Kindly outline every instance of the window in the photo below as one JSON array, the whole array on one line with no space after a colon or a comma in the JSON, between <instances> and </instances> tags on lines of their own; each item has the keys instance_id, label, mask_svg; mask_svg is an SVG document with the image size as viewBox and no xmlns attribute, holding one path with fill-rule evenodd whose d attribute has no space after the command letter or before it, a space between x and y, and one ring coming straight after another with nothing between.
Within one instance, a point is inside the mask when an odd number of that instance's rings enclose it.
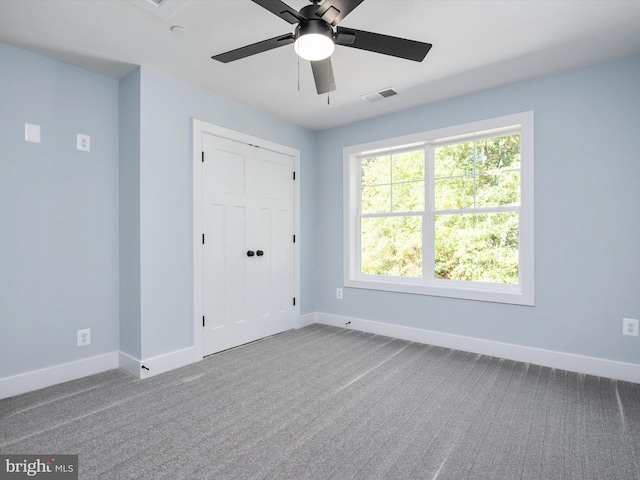
<instances>
[{"instance_id":1,"label":"window","mask_svg":"<svg viewBox=\"0 0 640 480\"><path fill-rule=\"evenodd\" d=\"M345 174L345 286L528 305L533 305L533 113L529 112L369 144L350 147L344 149Z\"/></svg>"}]
</instances>

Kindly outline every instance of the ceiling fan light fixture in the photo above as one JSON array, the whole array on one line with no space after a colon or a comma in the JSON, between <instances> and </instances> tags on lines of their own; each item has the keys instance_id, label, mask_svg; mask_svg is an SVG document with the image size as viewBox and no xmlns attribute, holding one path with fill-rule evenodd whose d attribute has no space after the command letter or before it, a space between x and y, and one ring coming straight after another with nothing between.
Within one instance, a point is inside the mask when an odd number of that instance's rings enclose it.
<instances>
[{"instance_id":1,"label":"ceiling fan light fixture","mask_svg":"<svg viewBox=\"0 0 640 480\"><path fill-rule=\"evenodd\" d=\"M332 40L325 36L320 34L308 34L298 38L295 42L294 47L297 54L304 59L311 61L318 61L330 57L334 50L334 44Z\"/></svg>"},{"instance_id":2,"label":"ceiling fan light fixture","mask_svg":"<svg viewBox=\"0 0 640 480\"><path fill-rule=\"evenodd\" d=\"M310 21L298 26L296 30L296 39L294 45L295 52L302 58L311 61L318 61L323 60L331 56L334 50L335 46L333 38L333 29L323 22Z\"/></svg>"}]
</instances>

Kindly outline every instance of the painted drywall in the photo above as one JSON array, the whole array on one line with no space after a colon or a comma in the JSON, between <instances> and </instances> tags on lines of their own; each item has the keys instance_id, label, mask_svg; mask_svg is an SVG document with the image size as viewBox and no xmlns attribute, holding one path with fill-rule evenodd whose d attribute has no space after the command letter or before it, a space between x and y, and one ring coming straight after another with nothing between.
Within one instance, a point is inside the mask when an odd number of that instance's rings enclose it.
<instances>
[{"instance_id":1,"label":"painted drywall","mask_svg":"<svg viewBox=\"0 0 640 480\"><path fill-rule=\"evenodd\" d=\"M119 280L119 350L136 359L141 359L141 304L140 287L141 283L140 262L140 69L138 68L119 81Z\"/></svg>"},{"instance_id":2,"label":"painted drywall","mask_svg":"<svg viewBox=\"0 0 640 480\"><path fill-rule=\"evenodd\" d=\"M95 74L6 45L0 44L0 200L0 378L115 351L118 347L118 81ZM24 123L41 125L41 143L27 143L24 138ZM91 328L92 341L90 346L77 347L76 331ZM91 152L76 150L76 137L78 133L91 135Z\"/></svg>"},{"instance_id":3,"label":"painted drywall","mask_svg":"<svg viewBox=\"0 0 640 480\"><path fill-rule=\"evenodd\" d=\"M315 136L311 132L215 94L175 80L151 69L138 68L120 82L0 43L0 59L7 68L0 77L0 185L1 189L0 218L2 229L0 237L0 379L120 350L135 359L145 359L192 347L193 324L192 305L192 118L199 119L301 150L301 233L302 252L301 305L303 314L316 310L313 289L314 250L314 188L313 179ZM24 142L24 122L42 125L42 144ZM75 133L91 134L92 150L89 154L75 150ZM92 345L81 348L76 347L76 329L92 328Z\"/></svg>"},{"instance_id":4,"label":"painted drywall","mask_svg":"<svg viewBox=\"0 0 640 480\"><path fill-rule=\"evenodd\" d=\"M314 199L311 184L313 180L315 136L311 132L215 94L174 79L162 73L143 66L141 70L140 178L141 336L141 358L145 359L193 346L193 300L192 149L192 118L301 150L301 174L298 179L302 182L301 271L305 273L301 280L301 306L303 313L314 311L313 276Z\"/></svg>"},{"instance_id":5,"label":"painted drywall","mask_svg":"<svg viewBox=\"0 0 640 480\"><path fill-rule=\"evenodd\" d=\"M191 347L192 332L191 118L195 118L301 150L301 313L318 311L498 341L640 364L638 338L621 336L621 317L640 318L640 259L635 240L640 235L640 166L634 141L638 130L640 59L631 59L522 83L315 134L238 103L143 67L119 82L0 43L0 61L7 67L0 76L0 335L0 378L116 351L143 359ZM342 283L342 147L527 110L534 110L536 126L536 307L527 307L347 289L341 302L335 299L335 288ZM24 142L24 122L42 125L42 144ZM80 328L92 328L92 346L77 348L74 333ZM88 154L75 149L75 133L91 134L92 151Z\"/></svg>"},{"instance_id":6,"label":"painted drywall","mask_svg":"<svg viewBox=\"0 0 640 480\"><path fill-rule=\"evenodd\" d=\"M640 57L516 84L322 132L317 137L316 189L317 249L321 261L316 266L317 311L322 312L520 345L640 364L640 339L621 335L623 317L640 318L640 182L640 158L638 154L638 132L640 128ZM530 110L535 114L535 306L531 307L344 288L344 300L335 299L335 288L342 285L343 184L342 179L342 147Z\"/></svg>"}]
</instances>

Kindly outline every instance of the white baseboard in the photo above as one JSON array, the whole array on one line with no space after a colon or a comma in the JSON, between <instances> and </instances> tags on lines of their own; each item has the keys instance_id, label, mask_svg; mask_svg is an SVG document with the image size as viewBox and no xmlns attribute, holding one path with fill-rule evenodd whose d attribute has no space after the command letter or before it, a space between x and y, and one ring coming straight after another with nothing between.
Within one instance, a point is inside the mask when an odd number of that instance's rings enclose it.
<instances>
[{"instance_id":1,"label":"white baseboard","mask_svg":"<svg viewBox=\"0 0 640 480\"><path fill-rule=\"evenodd\" d=\"M12 376L0 379L0 399L13 396L110 370L119 368L139 379L143 379L193 363L194 359L193 346L181 350L158 356L149 358L142 361L122 352L114 352ZM143 364L147 369L142 369Z\"/></svg>"},{"instance_id":2,"label":"white baseboard","mask_svg":"<svg viewBox=\"0 0 640 480\"><path fill-rule=\"evenodd\" d=\"M317 312L313 315L317 323L352 329L405 340L491 356L574 372L636 383L640 383L640 365L605 359L499 342L409 327L331 314Z\"/></svg>"},{"instance_id":3,"label":"white baseboard","mask_svg":"<svg viewBox=\"0 0 640 480\"><path fill-rule=\"evenodd\" d=\"M640 365L605 359L481 339L343 316L317 312L313 312L301 316L295 328L299 328L316 323L346 328L427 344L476 353L580 373L604 377L636 383L640 383ZM113 352L0 379L0 399L9 397L110 370L120 368L137 378L143 379L194 363L194 347L190 347L154 357L142 361L122 352Z\"/></svg>"},{"instance_id":4,"label":"white baseboard","mask_svg":"<svg viewBox=\"0 0 640 480\"><path fill-rule=\"evenodd\" d=\"M299 320L298 320L295 328L302 328L311 325L315 323L319 323L317 320L317 316L316 312L312 312L312 313L305 314L300 316Z\"/></svg>"},{"instance_id":5,"label":"white baseboard","mask_svg":"<svg viewBox=\"0 0 640 480\"><path fill-rule=\"evenodd\" d=\"M194 347L189 347L180 350L142 360L133 357L123 352L119 352L119 367L123 370L137 378L142 379L148 378L189 364L194 363Z\"/></svg>"},{"instance_id":6,"label":"white baseboard","mask_svg":"<svg viewBox=\"0 0 640 480\"><path fill-rule=\"evenodd\" d=\"M96 356L80 360L20 374L0 379L0 398L6 398L61 383L110 370L118 368L118 352L112 352L105 354Z\"/></svg>"},{"instance_id":7,"label":"white baseboard","mask_svg":"<svg viewBox=\"0 0 640 480\"><path fill-rule=\"evenodd\" d=\"M136 378L140 378L140 371L141 367L140 360L133 357L121 351L120 350L119 354L119 368L128 373Z\"/></svg>"},{"instance_id":8,"label":"white baseboard","mask_svg":"<svg viewBox=\"0 0 640 480\"><path fill-rule=\"evenodd\" d=\"M138 378L144 379L150 377L172 370L194 363L194 347L189 347L187 348L149 358L139 361L138 368Z\"/></svg>"}]
</instances>

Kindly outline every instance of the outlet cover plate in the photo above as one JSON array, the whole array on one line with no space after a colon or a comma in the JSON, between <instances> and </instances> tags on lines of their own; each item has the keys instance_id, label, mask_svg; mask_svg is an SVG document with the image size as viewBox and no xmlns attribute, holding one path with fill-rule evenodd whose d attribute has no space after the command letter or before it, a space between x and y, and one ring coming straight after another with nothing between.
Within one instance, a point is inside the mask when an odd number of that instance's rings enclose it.
<instances>
[{"instance_id":1,"label":"outlet cover plate","mask_svg":"<svg viewBox=\"0 0 640 480\"><path fill-rule=\"evenodd\" d=\"M90 136L85 134L77 134L77 150L89 152L91 147Z\"/></svg>"},{"instance_id":2,"label":"outlet cover plate","mask_svg":"<svg viewBox=\"0 0 640 480\"><path fill-rule=\"evenodd\" d=\"M639 323L638 319L634 319L624 318L623 321L623 335L634 336L639 336Z\"/></svg>"},{"instance_id":3,"label":"outlet cover plate","mask_svg":"<svg viewBox=\"0 0 640 480\"><path fill-rule=\"evenodd\" d=\"M90 344L91 342L91 330L89 329L85 329L81 330L77 330L77 345L80 346L85 346Z\"/></svg>"}]
</instances>

